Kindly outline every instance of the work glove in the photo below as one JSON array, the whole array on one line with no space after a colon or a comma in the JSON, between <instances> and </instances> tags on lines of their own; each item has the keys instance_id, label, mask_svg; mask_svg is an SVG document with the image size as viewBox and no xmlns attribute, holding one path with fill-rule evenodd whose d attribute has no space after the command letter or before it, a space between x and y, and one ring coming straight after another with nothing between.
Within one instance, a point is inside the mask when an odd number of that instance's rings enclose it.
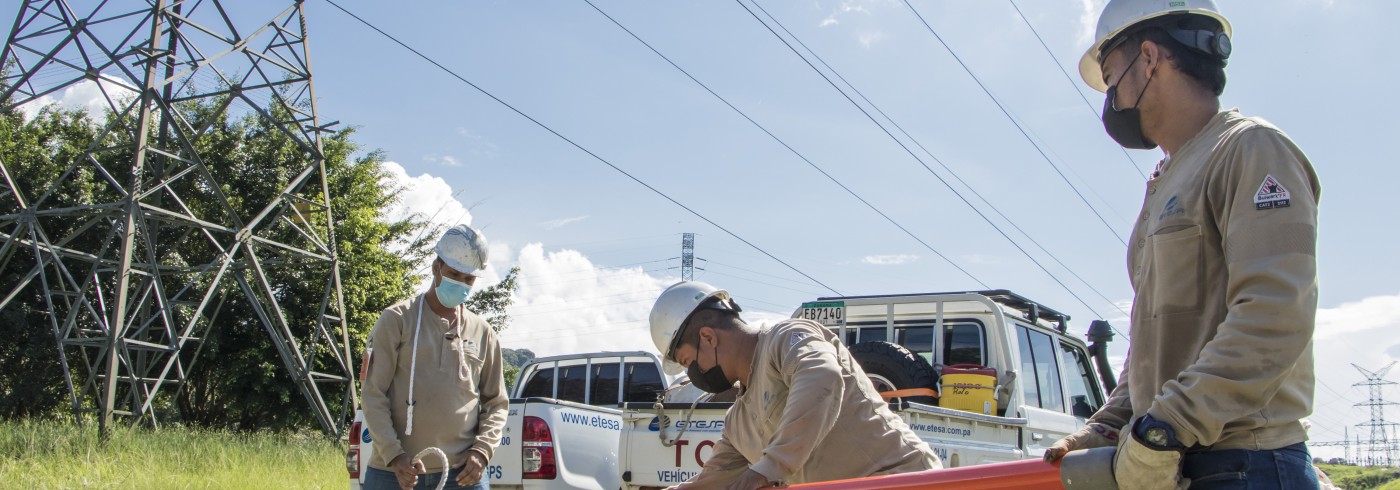
<instances>
[{"instance_id":1,"label":"work glove","mask_svg":"<svg viewBox=\"0 0 1400 490\"><path fill-rule=\"evenodd\" d=\"M1074 433L1059 440L1046 450L1043 457L1045 462L1049 463L1057 461L1070 451L1103 447L1111 447L1118 444L1119 431L1107 425L1095 422L1090 423Z\"/></svg>"},{"instance_id":2,"label":"work glove","mask_svg":"<svg viewBox=\"0 0 1400 490\"><path fill-rule=\"evenodd\" d=\"M1131 434L1118 449L1114 461L1114 474L1118 488L1138 490L1186 490L1190 485L1190 480L1180 475L1183 451L1175 449L1155 449L1140 441L1136 434Z\"/></svg>"}]
</instances>

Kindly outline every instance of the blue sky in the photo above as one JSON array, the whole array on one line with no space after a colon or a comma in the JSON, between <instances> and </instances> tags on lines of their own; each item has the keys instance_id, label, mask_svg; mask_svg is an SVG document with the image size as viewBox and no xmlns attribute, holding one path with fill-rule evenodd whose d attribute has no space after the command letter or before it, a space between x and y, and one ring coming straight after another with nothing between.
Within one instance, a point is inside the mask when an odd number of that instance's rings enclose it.
<instances>
[{"instance_id":1,"label":"blue sky","mask_svg":"<svg viewBox=\"0 0 1400 490\"><path fill-rule=\"evenodd\" d=\"M1142 176L1161 154L1131 151L1131 160L1105 136L1093 112L1103 97L1081 85L1075 68L1100 7L1096 2L1023 0L1016 3L1075 82L1072 86L1009 2L913 2L914 7L1076 186L1071 189L902 1L764 2L759 4L980 194L1113 303L1105 301L1008 225L961 185L953 184L1090 305L1087 309L1012 246L736 2L627 2L596 0L596 5L824 170L990 287L1011 289L1072 314L1078 331L1100 315L1127 332L1124 310L1131 295L1119 236L1127 236L1144 191ZM496 246L495 265L524 267L521 303L505 344L547 354L603 349L650 349L644 318L656 291L677 279L680 233L696 232L699 278L732 290L760 322L788 315L799 303L831 292L730 237L322 3L310 3L320 116L360 126L359 142L384 151L410 175L440 177ZM346 0L345 6L560 133L843 294L869 294L978 289L983 287L851 196L583 2L426 2L414 10L386 3ZM1382 20L1400 16L1400 4L1375 1L1282 0L1225 3L1236 33L1224 105L1267 118L1288 132L1310 156L1323 182L1319 260L1323 317L1317 338L1319 440L1341 439L1341 426L1363 422L1354 361L1374 370L1400 355L1400 290L1393 278L1400 268L1393 245L1399 238L1395 191L1400 172L1380 145L1400 132L1396 99L1383 88L1396 82L1384 48L1398 39ZM1074 192L1076 188L1111 226L1111 231ZM928 154L921 160L950 179Z\"/></svg>"},{"instance_id":2,"label":"blue sky","mask_svg":"<svg viewBox=\"0 0 1400 490\"><path fill-rule=\"evenodd\" d=\"M594 0L594 4L919 239L915 241L583 2L427 1L412 3L336 0L342 5L590 151L835 290L853 295L1005 288L1071 314L1075 333L1102 316L1126 333L1130 294L1122 242L1141 203L1144 178L1161 153L1120 150L1104 133L1095 115L1103 96L1082 85L1076 67L1103 2L1096 0L1017 0L1016 4L1059 61L1052 59L1009 1L912 1L912 5L1025 130L1033 145L901 0L766 2L758 3L914 138L898 137L920 157L910 155L736 2ZM490 237L497 272L518 264L525 272L505 345L551 355L592 350L652 349L644 320L656 293L678 279L681 233L696 232L697 278L733 291L756 323L785 317L803 301L833 293L691 214L318 0L306 3L320 119L358 127L357 142L387 152L396 182L412 190L393 215L417 211L440 222L469 222ZM1374 370L1400 356L1400 286L1396 286L1400 171L1383 145L1400 133L1389 46L1399 40L1387 20L1400 16L1400 3L1372 0L1222 1L1236 33L1223 105L1266 118L1286 131L1308 154L1322 179L1320 245L1321 309L1315 345L1319 378L1315 440L1340 440L1343 426L1362 422L1360 378L1349 362ZM1087 307L1036 266L933 175L926 163L1087 303ZM1048 256L972 193L973 189L1053 255ZM82 106L91 93L72 88L60 101ZM1120 336L1113 353L1121 358L1127 344ZM753 3L743 3L779 30Z\"/></svg>"}]
</instances>

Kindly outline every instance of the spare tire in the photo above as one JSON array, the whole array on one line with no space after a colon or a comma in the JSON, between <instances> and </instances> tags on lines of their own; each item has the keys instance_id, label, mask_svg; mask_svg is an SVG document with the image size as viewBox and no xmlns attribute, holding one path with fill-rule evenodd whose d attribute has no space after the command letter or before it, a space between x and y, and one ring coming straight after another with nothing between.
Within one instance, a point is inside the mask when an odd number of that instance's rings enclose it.
<instances>
[{"instance_id":1,"label":"spare tire","mask_svg":"<svg viewBox=\"0 0 1400 490\"><path fill-rule=\"evenodd\" d=\"M897 344L884 341L871 341L854 344L848 351L865 372L877 391L882 392L900 389L921 388L935 389L936 374L933 368L926 360ZM937 403L936 397L905 397L906 401L933 405Z\"/></svg>"}]
</instances>

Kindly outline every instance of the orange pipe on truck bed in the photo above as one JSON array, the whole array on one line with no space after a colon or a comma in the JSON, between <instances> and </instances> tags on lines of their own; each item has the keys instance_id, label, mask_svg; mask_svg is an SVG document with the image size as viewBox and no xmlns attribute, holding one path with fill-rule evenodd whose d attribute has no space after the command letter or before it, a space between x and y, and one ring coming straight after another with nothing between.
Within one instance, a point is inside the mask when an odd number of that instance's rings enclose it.
<instances>
[{"instance_id":1,"label":"orange pipe on truck bed","mask_svg":"<svg viewBox=\"0 0 1400 490\"><path fill-rule=\"evenodd\" d=\"M1036 490L1118 490L1112 476L1112 464L1114 447L1070 452L1061 462L1048 463L1035 459L890 475L794 485L787 488L807 490L1009 490L1015 489Z\"/></svg>"},{"instance_id":2,"label":"orange pipe on truck bed","mask_svg":"<svg viewBox=\"0 0 1400 490\"><path fill-rule=\"evenodd\" d=\"M1038 459L944 469L825 482L793 485L788 488L810 490L856 490L877 489L900 490L1007 490L1014 489L1037 490L1064 490L1058 464L1046 463Z\"/></svg>"}]
</instances>

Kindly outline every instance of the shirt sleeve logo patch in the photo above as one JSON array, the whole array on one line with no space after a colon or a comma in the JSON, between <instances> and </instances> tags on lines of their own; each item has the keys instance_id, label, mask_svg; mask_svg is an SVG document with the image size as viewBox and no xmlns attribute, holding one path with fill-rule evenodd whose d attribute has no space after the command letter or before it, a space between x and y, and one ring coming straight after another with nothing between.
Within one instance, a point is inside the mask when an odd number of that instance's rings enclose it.
<instances>
[{"instance_id":1,"label":"shirt sleeve logo patch","mask_svg":"<svg viewBox=\"0 0 1400 490\"><path fill-rule=\"evenodd\" d=\"M795 331L791 333L789 343L789 347L794 346L802 340L810 336L810 334L806 332L801 332Z\"/></svg>"},{"instance_id":2,"label":"shirt sleeve logo patch","mask_svg":"<svg viewBox=\"0 0 1400 490\"><path fill-rule=\"evenodd\" d=\"M1269 209L1287 207L1290 205L1290 195L1288 190L1271 175L1266 175L1254 197L1254 202L1257 210Z\"/></svg>"}]
</instances>

